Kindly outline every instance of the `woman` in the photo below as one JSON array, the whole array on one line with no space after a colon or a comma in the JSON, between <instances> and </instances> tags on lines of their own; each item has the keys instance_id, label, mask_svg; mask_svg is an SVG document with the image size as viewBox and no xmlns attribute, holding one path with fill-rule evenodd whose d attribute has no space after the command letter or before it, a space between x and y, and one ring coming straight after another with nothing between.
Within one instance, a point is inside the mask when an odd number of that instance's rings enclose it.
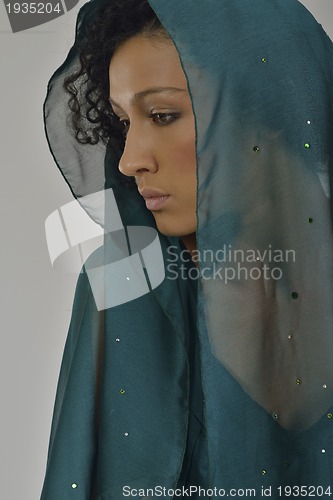
<instances>
[{"instance_id":1,"label":"woman","mask_svg":"<svg viewBox=\"0 0 333 500\"><path fill-rule=\"evenodd\" d=\"M46 129L53 154L73 193L92 217L106 228L105 247L90 258L86 268L104 268L120 246L112 234L111 213L103 202L103 213L86 201L90 194L112 189L124 226L150 226L159 232L166 273L163 283L136 299L98 311L91 289L88 270L80 275L58 389L42 499L119 499L125 496L153 498L244 496L330 496L333 476L333 404L332 209L331 204L333 44L306 9L295 0L211 0L93 1L82 7L78 18L76 42L66 61L51 79L45 106ZM108 280L103 295L115 286Z\"/></svg>"}]
</instances>

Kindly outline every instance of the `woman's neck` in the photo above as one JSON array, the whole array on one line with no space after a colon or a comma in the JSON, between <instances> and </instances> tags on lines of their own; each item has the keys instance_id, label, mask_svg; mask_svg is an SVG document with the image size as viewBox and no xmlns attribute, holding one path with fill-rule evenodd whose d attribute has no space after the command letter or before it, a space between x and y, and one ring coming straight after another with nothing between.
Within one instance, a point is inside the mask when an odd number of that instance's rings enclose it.
<instances>
[{"instance_id":1,"label":"woman's neck","mask_svg":"<svg viewBox=\"0 0 333 500\"><path fill-rule=\"evenodd\" d=\"M192 233L188 235L186 235L181 237L182 242L183 242L187 249L191 254L193 257L193 252L197 249L196 234L197 233Z\"/></svg>"}]
</instances>

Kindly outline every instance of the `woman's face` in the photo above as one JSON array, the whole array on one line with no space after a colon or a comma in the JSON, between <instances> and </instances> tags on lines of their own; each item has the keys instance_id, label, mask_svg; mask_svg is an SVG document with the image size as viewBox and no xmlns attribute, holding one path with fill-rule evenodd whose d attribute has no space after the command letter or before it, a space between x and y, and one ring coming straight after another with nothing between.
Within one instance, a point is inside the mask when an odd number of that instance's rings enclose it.
<instances>
[{"instance_id":1,"label":"woman's face","mask_svg":"<svg viewBox=\"0 0 333 500\"><path fill-rule=\"evenodd\" d=\"M161 233L171 236L186 236L196 232L196 172L195 129L193 112L185 75L182 69L177 52L172 42L155 38L151 39L139 36L129 40L118 48L110 62L110 100L113 110L123 124L126 132L126 141L124 151L119 164L119 169L124 175L134 176L140 193L145 199L147 208L152 211L158 228Z\"/></svg>"}]
</instances>

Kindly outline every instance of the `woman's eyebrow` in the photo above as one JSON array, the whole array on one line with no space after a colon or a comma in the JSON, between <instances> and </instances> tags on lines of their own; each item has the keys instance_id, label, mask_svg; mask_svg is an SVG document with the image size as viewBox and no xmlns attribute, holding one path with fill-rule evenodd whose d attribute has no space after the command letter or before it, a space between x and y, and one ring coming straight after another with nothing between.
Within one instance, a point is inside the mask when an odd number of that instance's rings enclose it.
<instances>
[{"instance_id":1,"label":"woman's eyebrow","mask_svg":"<svg viewBox=\"0 0 333 500\"><path fill-rule=\"evenodd\" d=\"M188 95L188 89L182 89L174 87L155 87L136 93L131 99L130 104L136 104L141 101L146 97L150 95L156 95L164 93L171 93L169 94L178 93L187 93ZM119 108L121 108L120 104L119 106L110 96L109 100L111 104Z\"/></svg>"}]
</instances>

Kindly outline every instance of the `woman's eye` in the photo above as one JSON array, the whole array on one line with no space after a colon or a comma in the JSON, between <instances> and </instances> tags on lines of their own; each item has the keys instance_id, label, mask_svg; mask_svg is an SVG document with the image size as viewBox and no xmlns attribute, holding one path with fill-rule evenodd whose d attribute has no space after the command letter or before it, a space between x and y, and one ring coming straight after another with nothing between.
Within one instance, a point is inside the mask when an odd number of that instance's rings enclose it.
<instances>
[{"instance_id":1,"label":"woman's eye","mask_svg":"<svg viewBox=\"0 0 333 500\"><path fill-rule=\"evenodd\" d=\"M180 113L152 113L148 115L148 118L152 120L156 125L161 126L166 126L172 123L180 117ZM123 133L125 137L126 137L130 127L130 121L127 119L119 119L119 123L121 127Z\"/></svg>"},{"instance_id":2,"label":"woman's eye","mask_svg":"<svg viewBox=\"0 0 333 500\"><path fill-rule=\"evenodd\" d=\"M151 113L149 117L153 120L153 122L157 124L162 126L164 125L168 125L175 121L181 115L178 113Z\"/></svg>"}]
</instances>

